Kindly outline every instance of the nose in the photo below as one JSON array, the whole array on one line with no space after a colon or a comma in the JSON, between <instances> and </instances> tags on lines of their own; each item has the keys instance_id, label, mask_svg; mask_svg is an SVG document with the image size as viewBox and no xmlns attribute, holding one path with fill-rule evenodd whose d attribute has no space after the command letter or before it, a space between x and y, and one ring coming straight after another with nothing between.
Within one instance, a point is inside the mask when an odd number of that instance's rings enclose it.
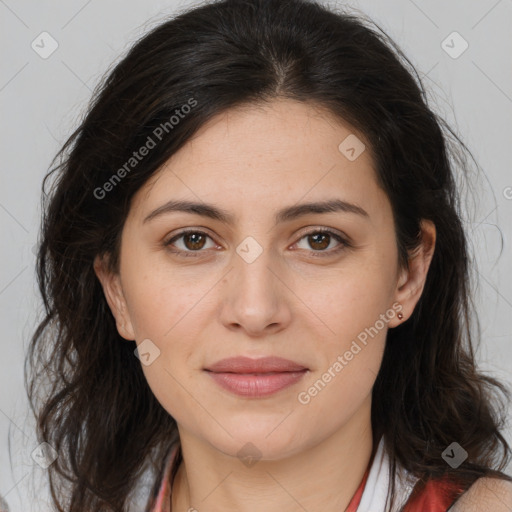
<instances>
[{"instance_id":1,"label":"nose","mask_svg":"<svg viewBox=\"0 0 512 512\"><path fill-rule=\"evenodd\" d=\"M290 300L293 294L287 286L283 268L269 250L256 250L255 246L241 244L237 253L233 255L233 268L224 279L221 315L221 320L227 329L238 331L244 331L247 336L254 337L261 337L277 333L289 325L291 318ZM249 248L249 258L243 250Z\"/></svg>"}]
</instances>

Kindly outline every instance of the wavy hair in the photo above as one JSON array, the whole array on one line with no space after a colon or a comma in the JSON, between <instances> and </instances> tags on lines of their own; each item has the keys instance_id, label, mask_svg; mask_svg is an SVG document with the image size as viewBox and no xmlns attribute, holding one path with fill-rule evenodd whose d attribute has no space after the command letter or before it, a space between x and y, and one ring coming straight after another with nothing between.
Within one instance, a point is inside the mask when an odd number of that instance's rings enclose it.
<instances>
[{"instance_id":1,"label":"wavy hair","mask_svg":"<svg viewBox=\"0 0 512 512\"><path fill-rule=\"evenodd\" d=\"M158 402L147 383L132 344L121 339L92 265L96 255L109 255L110 270L118 272L120 237L134 193L211 118L233 107L284 98L317 104L361 132L369 140L379 182L392 206L400 266L407 267L409 254L418 246L421 219L430 219L437 228L436 248L422 295L410 319L388 332L382 364L373 389L372 424L375 440L383 436L395 472L400 465L424 481L446 475L469 480L485 475L501 475L510 457L510 449L500 431L505 419L506 387L476 370L473 344L481 338L472 298L471 263L456 182L456 170L469 181L468 149L456 134L428 105L426 91L413 65L383 30L364 16L303 0L220 0L197 6L164 22L142 37L98 85L83 121L57 155L43 183L43 212L37 263L38 283L44 306L44 317L33 334L25 363L25 381L40 440L50 443L60 455L47 471L52 499L58 512L127 510L134 487L147 469L153 476L155 490L171 441L177 434L177 423ZM197 102L136 166L113 183L112 178L155 131L192 100ZM455 470L441 458L443 450L455 440L468 452L468 459Z\"/></svg>"}]
</instances>

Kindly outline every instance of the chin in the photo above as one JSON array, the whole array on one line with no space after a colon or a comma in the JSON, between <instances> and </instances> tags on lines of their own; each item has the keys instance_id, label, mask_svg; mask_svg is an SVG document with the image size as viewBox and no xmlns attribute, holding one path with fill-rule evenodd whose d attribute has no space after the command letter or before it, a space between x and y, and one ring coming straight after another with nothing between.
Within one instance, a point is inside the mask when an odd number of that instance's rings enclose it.
<instances>
[{"instance_id":1,"label":"chin","mask_svg":"<svg viewBox=\"0 0 512 512\"><path fill-rule=\"evenodd\" d=\"M234 437L230 437L223 429L216 429L217 435L212 439L212 431L202 433L209 444L225 454L236 458L252 457L264 460L280 460L295 454L304 449L308 443L305 437L304 425L298 425L294 422L290 422L285 426L287 419L285 414L264 419L244 418L243 422L225 422L219 421Z\"/></svg>"}]
</instances>

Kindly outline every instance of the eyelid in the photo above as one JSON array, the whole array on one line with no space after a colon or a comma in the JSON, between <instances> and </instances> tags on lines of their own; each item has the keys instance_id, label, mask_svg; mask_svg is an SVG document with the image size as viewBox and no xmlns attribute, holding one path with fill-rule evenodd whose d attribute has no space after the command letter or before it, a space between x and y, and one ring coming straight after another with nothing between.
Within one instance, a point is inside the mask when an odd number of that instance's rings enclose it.
<instances>
[{"instance_id":1,"label":"eyelid","mask_svg":"<svg viewBox=\"0 0 512 512\"><path fill-rule=\"evenodd\" d=\"M306 227L299 231L298 235L300 239L308 235L318 233L326 233L336 235L343 239L346 239L348 244L348 237L342 232L334 228L329 227L325 226L311 225Z\"/></svg>"}]
</instances>

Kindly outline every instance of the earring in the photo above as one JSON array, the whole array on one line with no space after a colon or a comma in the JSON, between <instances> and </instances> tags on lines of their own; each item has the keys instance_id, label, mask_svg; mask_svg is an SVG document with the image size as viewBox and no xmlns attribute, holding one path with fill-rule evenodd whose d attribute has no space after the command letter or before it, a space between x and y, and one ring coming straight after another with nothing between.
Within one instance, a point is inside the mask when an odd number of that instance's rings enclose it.
<instances>
[{"instance_id":1,"label":"earring","mask_svg":"<svg viewBox=\"0 0 512 512\"><path fill-rule=\"evenodd\" d=\"M400 311L397 315L398 319L401 320L403 319L403 315Z\"/></svg>"}]
</instances>

